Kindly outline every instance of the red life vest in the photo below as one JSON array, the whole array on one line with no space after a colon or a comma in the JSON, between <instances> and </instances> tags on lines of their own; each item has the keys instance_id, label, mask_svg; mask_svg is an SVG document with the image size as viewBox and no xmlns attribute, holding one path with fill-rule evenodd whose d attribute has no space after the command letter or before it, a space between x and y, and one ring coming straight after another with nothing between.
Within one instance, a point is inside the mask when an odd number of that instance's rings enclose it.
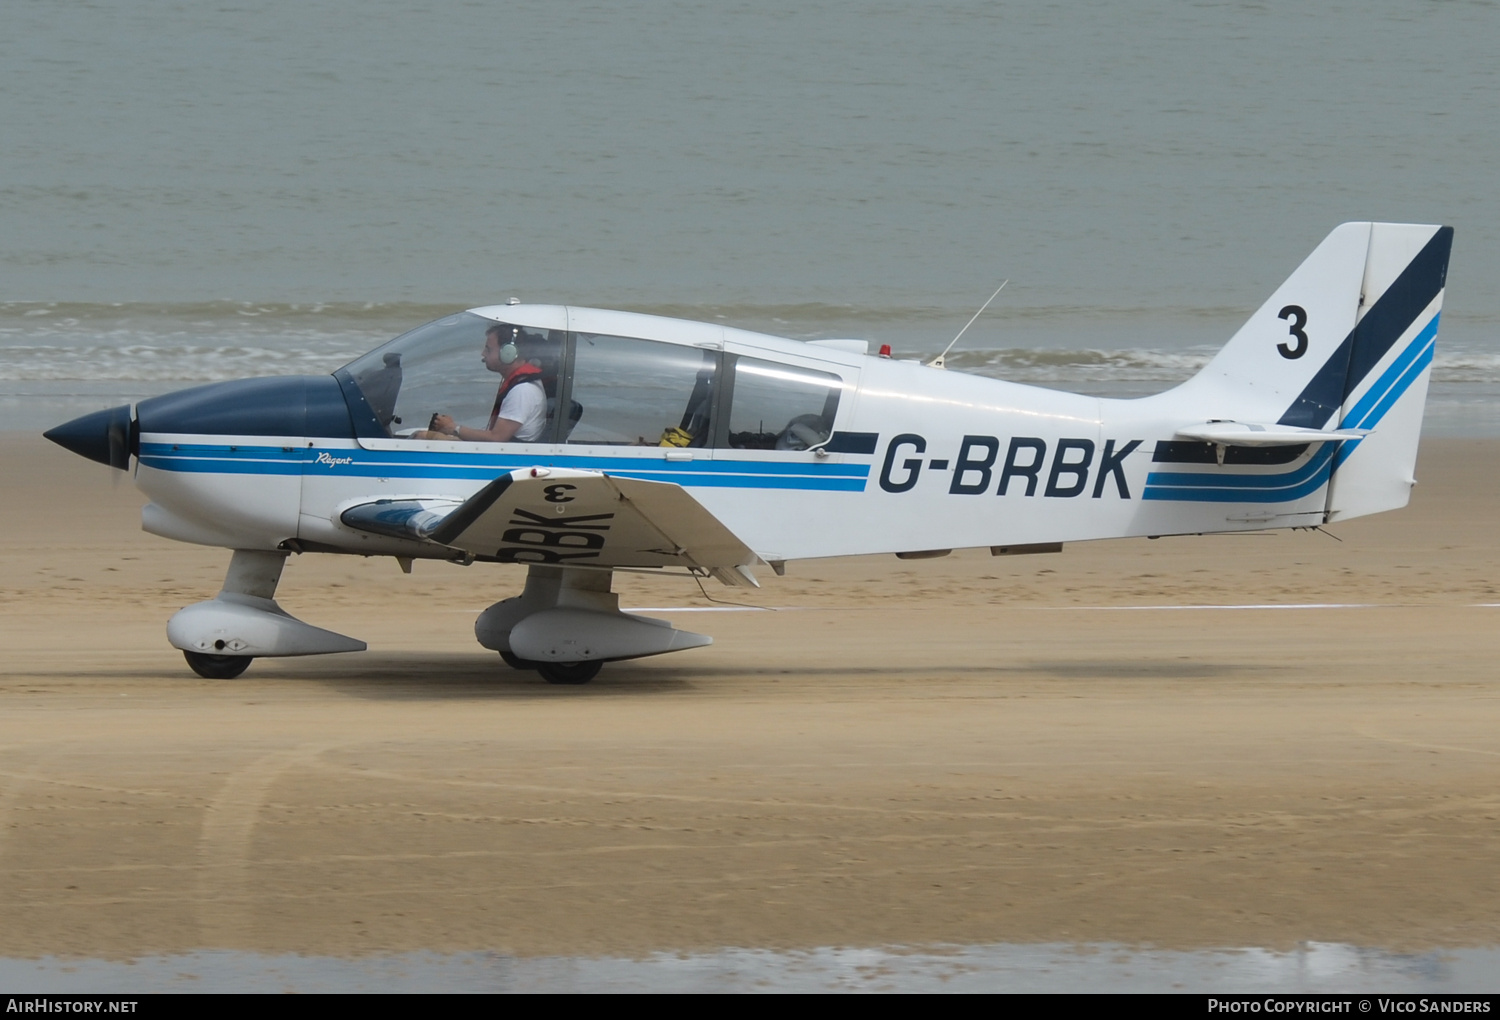
<instances>
[{"instance_id":1,"label":"red life vest","mask_svg":"<svg viewBox=\"0 0 1500 1020\"><path fill-rule=\"evenodd\" d=\"M488 421L487 430L493 430L497 422L504 399L513 388L520 384L532 381L541 382L542 371L540 367L529 363L523 363L503 381L498 390L496 398Z\"/></svg>"}]
</instances>

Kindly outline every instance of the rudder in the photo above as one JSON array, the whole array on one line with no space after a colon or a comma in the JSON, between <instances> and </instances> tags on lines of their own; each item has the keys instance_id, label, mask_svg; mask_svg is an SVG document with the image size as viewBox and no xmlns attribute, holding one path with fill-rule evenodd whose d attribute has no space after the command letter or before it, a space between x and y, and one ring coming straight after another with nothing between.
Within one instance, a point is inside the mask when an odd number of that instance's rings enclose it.
<instances>
[{"instance_id":1,"label":"rudder","mask_svg":"<svg viewBox=\"0 0 1500 1020\"><path fill-rule=\"evenodd\" d=\"M1335 455L1327 505L1327 520L1334 521L1401 507L1409 501L1434 352L1453 234L1452 227L1373 223L1362 291L1361 315L1341 348L1347 360L1338 387L1338 427L1374 430L1368 437L1343 444ZM1335 391L1329 387L1323 399L1330 399Z\"/></svg>"}]
</instances>

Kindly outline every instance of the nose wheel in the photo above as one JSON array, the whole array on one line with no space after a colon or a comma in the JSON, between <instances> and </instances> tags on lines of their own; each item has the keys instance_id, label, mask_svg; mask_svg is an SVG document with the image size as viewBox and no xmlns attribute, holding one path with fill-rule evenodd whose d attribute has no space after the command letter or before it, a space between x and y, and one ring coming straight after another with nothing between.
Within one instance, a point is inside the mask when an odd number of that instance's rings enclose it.
<instances>
[{"instance_id":1,"label":"nose wheel","mask_svg":"<svg viewBox=\"0 0 1500 1020\"><path fill-rule=\"evenodd\" d=\"M190 668L201 677L209 679L233 679L245 672L253 658L249 656L217 655L184 650L183 654Z\"/></svg>"}]
</instances>

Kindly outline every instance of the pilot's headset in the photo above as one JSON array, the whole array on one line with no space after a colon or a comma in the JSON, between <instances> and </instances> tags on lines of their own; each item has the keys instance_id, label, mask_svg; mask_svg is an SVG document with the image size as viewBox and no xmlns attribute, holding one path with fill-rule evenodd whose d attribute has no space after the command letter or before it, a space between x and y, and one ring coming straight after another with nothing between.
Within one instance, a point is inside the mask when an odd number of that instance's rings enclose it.
<instances>
[{"instance_id":1,"label":"pilot's headset","mask_svg":"<svg viewBox=\"0 0 1500 1020\"><path fill-rule=\"evenodd\" d=\"M498 360L502 366L510 366L520 359L520 354L516 339L520 331L518 327L512 326L498 326L493 331L501 342L498 352Z\"/></svg>"}]
</instances>

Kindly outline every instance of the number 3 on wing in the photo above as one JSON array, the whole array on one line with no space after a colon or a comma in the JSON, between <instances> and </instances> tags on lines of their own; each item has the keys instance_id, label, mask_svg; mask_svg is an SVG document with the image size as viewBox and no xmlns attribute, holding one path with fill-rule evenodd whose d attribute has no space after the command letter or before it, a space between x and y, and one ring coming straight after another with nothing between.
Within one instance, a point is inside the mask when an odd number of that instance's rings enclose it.
<instances>
[{"instance_id":1,"label":"number 3 on wing","mask_svg":"<svg viewBox=\"0 0 1500 1020\"><path fill-rule=\"evenodd\" d=\"M1283 341L1276 346L1278 350L1286 359L1297 359L1305 354L1309 345L1308 337L1303 328L1307 323L1307 313L1300 305L1287 305L1278 314L1279 319L1290 320L1289 333L1297 341L1294 347Z\"/></svg>"}]
</instances>

